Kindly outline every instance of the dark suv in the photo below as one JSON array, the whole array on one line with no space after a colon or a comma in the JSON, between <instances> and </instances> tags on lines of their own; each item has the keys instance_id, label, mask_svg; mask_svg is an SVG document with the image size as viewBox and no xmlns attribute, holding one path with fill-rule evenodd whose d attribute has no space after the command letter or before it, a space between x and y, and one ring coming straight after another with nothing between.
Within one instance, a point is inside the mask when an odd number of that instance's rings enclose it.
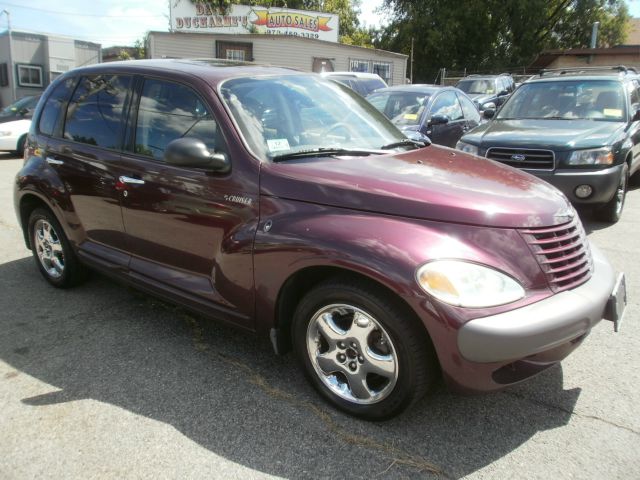
<instances>
[{"instance_id":1,"label":"dark suv","mask_svg":"<svg viewBox=\"0 0 640 480\"><path fill-rule=\"evenodd\" d=\"M527 171L555 185L575 204L588 204L596 207L596 216L603 221L617 222L622 212L629 178L640 169L640 84L634 71L621 67L605 69L601 68L546 71L524 83L498 112L493 120L480 126L463 137L457 147L465 152L477 154Z\"/></svg>"},{"instance_id":2,"label":"dark suv","mask_svg":"<svg viewBox=\"0 0 640 480\"><path fill-rule=\"evenodd\" d=\"M513 79L509 73L497 75L470 75L462 79L456 84L456 88L460 89L472 99L480 111L488 109L495 109L504 103L515 89L515 84Z\"/></svg>"},{"instance_id":3,"label":"dark suv","mask_svg":"<svg viewBox=\"0 0 640 480\"><path fill-rule=\"evenodd\" d=\"M463 391L488 391L518 382L557 363L575 349L602 317L619 322L625 305L624 276L616 275L602 254L586 238L579 219L563 195L548 184L514 169L466 154L410 140L356 92L331 81L287 69L246 66L218 66L187 60L150 60L103 64L66 72L51 84L37 107L25 150L25 163L15 179L15 206L25 239L44 278L56 287L71 287L86 278L87 266L205 315L249 331L270 335L275 350L282 354L292 348L312 384L337 407L364 418L379 419L393 416L421 397L442 371L449 385Z\"/></svg>"}]
</instances>

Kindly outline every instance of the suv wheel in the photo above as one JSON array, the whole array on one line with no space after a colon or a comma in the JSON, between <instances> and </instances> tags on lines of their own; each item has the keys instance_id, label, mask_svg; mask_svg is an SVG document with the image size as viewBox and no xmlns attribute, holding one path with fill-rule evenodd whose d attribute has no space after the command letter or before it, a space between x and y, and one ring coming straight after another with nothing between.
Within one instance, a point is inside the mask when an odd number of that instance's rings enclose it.
<instances>
[{"instance_id":1,"label":"suv wheel","mask_svg":"<svg viewBox=\"0 0 640 480\"><path fill-rule=\"evenodd\" d=\"M62 228L56 218L50 211L43 209L35 209L29 217L29 236L33 255L40 272L49 283L60 288L66 288L76 285L86 278L86 268L78 260Z\"/></svg>"},{"instance_id":2,"label":"suv wheel","mask_svg":"<svg viewBox=\"0 0 640 480\"><path fill-rule=\"evenodd\" d=\"M595 217L599 220L610 223L615 223L620 220L624 205L629 179L629 170L628 165L625 161L622 171L618 187L612 199L606 204L595 211Z\"/></svg>"},{"instance_id":3,"label":"suv wheel","mask_svg":"<svg viewBox=\"0 0 640 480\"><path fill-rule=\"evenodd\" d=\"M308 379L321 394L337 407L351 414L370 420L380 420L394 416L422 397L437 376L438 368L435 353L426 332L408 319L407 312L387 295L358 283L334 280L319 285L309 292L299 304L294 315L293 332L294 350Z\"/></svg>"}]
</instances>

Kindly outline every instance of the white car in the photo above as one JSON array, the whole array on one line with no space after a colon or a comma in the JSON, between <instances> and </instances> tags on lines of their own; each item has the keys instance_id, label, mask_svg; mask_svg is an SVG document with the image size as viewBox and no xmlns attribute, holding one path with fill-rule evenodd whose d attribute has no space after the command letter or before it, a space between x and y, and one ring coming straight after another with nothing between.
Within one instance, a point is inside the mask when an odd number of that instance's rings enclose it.
<instances>
[{"instance_id":1,"label":"white car","mask_svg":"<svg viewBox=\"0 0 640 480\"><path fill-rule=\"evenodd\" d=\"M40 96L28 96L21 99L0 111L0 151L4 151L15 152L22 155L27 134L31 125L31 118Z\"/></svg>"}]
</instances>

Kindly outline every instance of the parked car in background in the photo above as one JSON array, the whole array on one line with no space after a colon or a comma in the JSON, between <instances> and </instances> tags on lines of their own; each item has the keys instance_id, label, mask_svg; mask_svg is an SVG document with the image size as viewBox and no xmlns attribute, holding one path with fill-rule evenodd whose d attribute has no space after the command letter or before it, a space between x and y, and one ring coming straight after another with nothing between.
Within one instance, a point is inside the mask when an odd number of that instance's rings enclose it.
<instances>
[{"instance_id":1,"label":"parked car in background","mask_svg":"<svg viewBox=\"0 0 640 480\"><path fill-rule=\"evenodd\" d=\"M463 134L479 125L481 116L473 102L461 91L453 87L446 87L434 85L420 85L416 84L390 87L379 90L367 96L367 100L378 110L386 116L400 129L406 133L417 131L429 137L432 143L453 147Z\"/></svg>"},{"instance_id":2,"label":"parked car in background","mask_svg":"<svg viewBox=\"0 0 640 480\"><path fill-rule=\"evenodd\" d=\"M575 204L594 205L596 217L607 222L617 222L622 212L630 175L640 176L640 84L635 72L624 67L597 67L547 71L521 85L491 122L482 125L462 138L457 147L463 151L480 155L525 170L555 185ZM486 111L487 116L493 116L493 111Z\"/></svg>"},{"instance_id":3,"label":"parked car in background","mask_svg":"<svg viewBox=\"0 0 640 480\"><path fill-rule=\"evenodd\" d=\"M27 96L8 106L0 111L0 151L9 151L22 155L25 141L31 124L31 119L35 108L39 100L40 96Z\"/></svg>"},{"instance_id":4,"label":"parked car in background","mask_svg":"<svg viewBox=\"0 0 640 480\"><path fill-rule=\"evenodd\" d=\"M389 85L378 75L373 73L355 72L323 72L321 75L325 78L335 81L347 86L361 95L365 97L372 92L378 89L385 88Z\"/></svg>"},{"instance_id":5,"label":"parked car in background","mask_svg":"<svg viewBox=\"0 0 640 480\"><path fill-rule=\"evenodd\" d=\"M302 369L315 388L338 408L367 419L384 419L399 413L429 391L441 372L450 386L461 391L489 391L513 384L555 365L573 351L603 317L618 322L625 308L624 276L617 275L598 249L591 246L571 205L555 188L536 178L500 164L452 150L411 141L359 94L318 76L273 67L227 66L184 60L147 60L108 63L72 70L58 77L47 89L36 111L25 149L25 162L14 183L14 205L27 245L41 274L51 285L65 289L83 281L87 266L230 325L269 336L279 354L293 349ZM43 288L33 281L30 290Z\"/></svg>"},{"instance_id":6,"label":"parked car in background","mask_svg":"<svg viewBox=\"0 0 640 480\"><path fill-rule=\"evenodd\" d=\"M515 84L513 79L510 74L506 74L498 75L471 75L464 78L457 83L456 87L466 93L474 102L480 111L490 108L494 109L502 105L515 89Z\"/></svg>"}]
</instances>

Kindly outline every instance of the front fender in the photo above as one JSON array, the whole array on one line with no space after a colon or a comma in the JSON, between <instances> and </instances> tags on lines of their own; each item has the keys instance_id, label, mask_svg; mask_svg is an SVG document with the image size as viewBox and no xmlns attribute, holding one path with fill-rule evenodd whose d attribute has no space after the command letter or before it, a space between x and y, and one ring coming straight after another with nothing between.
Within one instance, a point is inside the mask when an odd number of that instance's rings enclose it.
<instances>
[{"instance_id":1,"label":"front fender","mask_svg":"<svg viewBox=\"0 0 640 480\"><path fill-rule=\"evenodd\" d=\"M509 274L520 281L528 295L518 303L524 305L550 295L544 275L524 241L516 230L479 227L421 220L337 208L302 202L263 196L261 200L261 221L255 238L254 263L256 297L257 329L267 331L277 324L277 301L279 293L286 281L297 272L308 267L334 267L363 275L383 285L403 299L417 314L433 338L436 330L456 329L469 320L520 306L515 304L487 309L461 309L442 304L428 297L415 280L416 269L426 261L445 258L463 259L492 266Z\"/></svg>"}]
</instances>

